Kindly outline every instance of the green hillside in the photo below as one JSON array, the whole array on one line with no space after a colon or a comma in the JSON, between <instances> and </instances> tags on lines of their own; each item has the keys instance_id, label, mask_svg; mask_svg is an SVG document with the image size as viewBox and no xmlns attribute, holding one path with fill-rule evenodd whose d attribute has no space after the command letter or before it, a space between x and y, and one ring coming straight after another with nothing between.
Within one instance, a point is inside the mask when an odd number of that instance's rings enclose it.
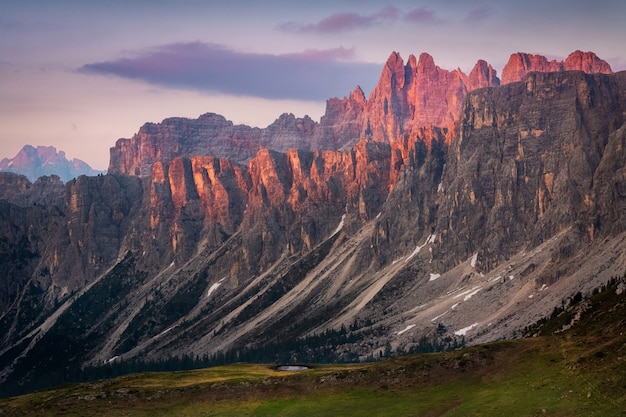
<instances>
[{"instance_id":1,"label":"green hillside","mask_svg":"<svg viewBox=\"0 0 626 417\"><path fill-rule=\"evenodd\" d=\"M452 352L399 357L375 363L344 365L316 365L309 370L294 372L277 371L274 365L238 364L186 372L139 374L105 381L67 386L8 399L0 399L0 416L322 416L592 416L626 416L626 334L626 286L623 280L615 280L589 298L572 300L569 307L528 329L535 337L471 347Z\"/></svg>"}]
</instances>

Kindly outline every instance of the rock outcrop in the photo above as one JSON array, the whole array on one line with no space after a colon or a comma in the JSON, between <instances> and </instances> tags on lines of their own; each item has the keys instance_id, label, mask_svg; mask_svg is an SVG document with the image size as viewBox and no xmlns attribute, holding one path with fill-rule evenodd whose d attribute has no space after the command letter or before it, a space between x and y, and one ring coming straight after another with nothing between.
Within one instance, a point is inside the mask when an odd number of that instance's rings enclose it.
<instances>
[{"instance_id":1,"label":"rock outcrop","mask_svg":"<svg viewBox=\"0 0 626 417\"><path fill-rule=\"evenodd\" d=\"M149 176L154 162L169 162L175 158L199 155L208 155L225 158L240 163L245 163L263 148L270 148L283 152L292 147L308 149L312 139L316 124L309 117L297 118L291 114L283 114L272 124L264 129L254 128L243 125L236 125L217 114L207 113L194 120L183 118L168 118L159 123L147 123L130 139L119 139L111 150L109 172L127 175Z\"/></svg>"},{"instance_id":2,"label":"rock outcrop","mask_svg":"<svg viewBox=\"0 0 626 417\"><path fill-rule=\"evenodd\" d=\"M346 149L355 146L362 138L392 144L406 136L416 136L423 129L439 128L452 132L460 114L462 103L467 92L479 88L497 86L499 82L494 69L484 61L479 60L468 76L459 70L447 71L435 65L432 56L422 53L418 61L412 54L406 64L396 51L387 60L378 83L367 99L359 86L351 95L342 99L334 98L328 100L325 114L318 124L308 117L298 118L290 114L283 114L271 125L263 129L237 125L216 114L204 114L197 119L171 118L157 124L147 122L132 139L119 139L111 152L109 172L129 175L148 176L154 162L169 162L178 156L210 155L245 164L261 149L265 148L280 152L293 148L313 151Z\"/></svg>"},{"instance_id":3,"label":"rock outcrop","mask_svg":"<svg viewBox=\"0 0 626 417\"><path fill-rule=\"evenodd\" d=\"M574 227L577 241L587 241L620 231L621 221L608 213L598 213L599 207L615 207L621 175L618 168L615 174L608 174L605 167L617 168L614 161L622 151L612 147L619 143L626 112L624 72L616 76L586 75L581 72L561 72L557 73L530 73L523 82L469 95L464 111L463 124L449 151L443 185L446 189L438 222L443 246L463 259L478 251L483 268L489 271L525 246L535 247L568 227ZM612 177L608 182L596 182L596 175ZM600 185L603 197L596 196ZM609 148L609 139L616 142Z\"/></svg>"},{"instance_id":4,"label":"rock outcrop","mask_svg":"<svg viewBox=\"0 0 626 417\"><path fill-rule=\"evenodd\" d=\"M600 73L603 74L611 74L612 70L609 64L605 61L599 58L592 52L587 52L575 51L568 56L564 61L549 60L544 56L525 53L520 53L512 54L504 68L502 74L502 84L506 84L523 80L527 73L535 71L540 72L581 71L590 74Z\"/></svg>"}]
</instances>

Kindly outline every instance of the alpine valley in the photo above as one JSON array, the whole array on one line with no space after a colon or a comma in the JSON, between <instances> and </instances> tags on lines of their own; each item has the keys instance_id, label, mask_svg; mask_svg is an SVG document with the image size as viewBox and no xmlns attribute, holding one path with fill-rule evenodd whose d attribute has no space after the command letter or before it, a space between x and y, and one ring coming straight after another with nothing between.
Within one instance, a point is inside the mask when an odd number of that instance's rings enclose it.
<instances>
[{"instance_id":1,"label":"alpine valley","mask_svg":"<svg viewBox=\"0 0 626 417\"><path fill-rule=\"evenodd\" d=\"M439 68L427 53L404 61L396 52L391 54L376 86L367 97L359 86L347 97L329 99L321 121L284 114L265 129L236 125L216 114L205 114L196 119L172 118L142 126L131 139L120 139L111 150L108 175L80 176L64 184L56 175L32 181L13 173L0 173L0 379L4 392L17 393L70 380L80 370L133 362L158 362L173 358L202 358L238 361L254 356L284 362L367 360L399 352L435 349L520 337L524 328L563 306L578 293L588 293L626 270L626 72L613 73L609 65L592 53L576 51L561 62L523 53L512 54L499 79L490 64L479 60L469 74Z\"/></svg>"}]
</instances>

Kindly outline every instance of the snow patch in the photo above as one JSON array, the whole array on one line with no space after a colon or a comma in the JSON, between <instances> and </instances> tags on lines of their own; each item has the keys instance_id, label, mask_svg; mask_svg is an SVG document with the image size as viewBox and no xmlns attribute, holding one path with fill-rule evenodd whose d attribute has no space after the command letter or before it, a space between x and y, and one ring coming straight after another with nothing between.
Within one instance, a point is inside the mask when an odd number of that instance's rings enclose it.
<instances>
[{"instance_id":1,"label":"snow patch","mask_svg":"<svg viewBox=\"0 0 626 417\"><path fill-rule=\"evenodd\" d=\"M478 286L476 286L471 289L465 291L454 296L453 298L458 298L464 296L466 296L471 293L470 298L476 293L482 289L482 287Z\"/></svg>"},{"instance_id":2,"label":"snow patch","mask_svg":"<svg viewBox=\"0 0 626 417\"><path fill-rule=\"evenodd\" d=\"M441 275L437 273L430 273L430 276L429 281L433 281L439 278Z\"/></svg>"},{"instance_id":3,"label":"snow patch","mask_svg":"<svg viewBox=\"0 0 626 417\"><path fill-rule=\"evenodd\" d=\"M401 331L397 332L397 335L400 335L412 329L417 325L414 324L409 324L411 325L407 325L405 329Z\"/></svg>"},{"instance_id":4,"label":"snow patch","mask_svg":"<svg viewBox=\"0 0 626 417\"><path fill-rule=\"evenodd\" d=\"M451 310L455 310L458 305L462 303L456 303L451 306Z\"/></svg>"},{"instance_id":5,"label":"snow patch","mask_svg":"<svg viewBox=\"0 0 626 417\"><path fill-rule=\"evenodd\" d=\"M209 289L207 293L207 297L209 297L212 293L216 291L224 280L224 278L222 278L222 279L212 285Z\"/></svg>"},{"instance_id":6,"label":"snow patch","mask_svg":"<svg viewBox=\"0 0 626 417\"><path fill-rule=\"evenodd\" d=\"M513 280L514 279L514 275L510 275L508 276L509 280Z\"/></svg>"},{"instance_id":7,"label":"snow patch","mask_svg":"<svg viewBox=\"0 0 626 417\"><path fill-rule=\"evenodd\" d=\"M175 326L172 326L168 328L159 334L158 336L161 336L167 333L176 327L177 327L177 325L173 325Z\"/></svg>"},{"instance_id":8,"label":"snow patch","mask_svg":"<svg viewBox=\"0 0 626 417\"><path fill-rule=\"evenodd\" d=\"M451 295L465 288L465 286L461 287L460 287L453 290L449 291L446 292L446 295Z\"/></svg>"},{"instance_id":9,"label":"snow patch","mask_svg":"<svg viewBox=\"0 0 626 417\"><path fill-rule=\"evenodd\" d=\"M496 277L491 279L489 282L494 282L500 280L502 277L499 275L497 276Z\"/></svg>"},{"instance_id":10,"label":"snow patch","mask_svg":"<svg viewBox=\"0 0 626 417\"><path fill-rule=\"evenodd\" d=\"M472 258L470 264L472 268L475 268L476 266L477 261L478 257L478 253L475 253Z\"/></svg>"},{"instance_id":11,"label":"snow patch","mask_svg":"<svg viewBox=\"0 0 626 417\"><path fill-rule=\"evenodd\" d=\"M114 362L115 360L119 358L120 357L116 355L116 356L113 357L103 362L108 364Z\"/></svg>"},{"instance_id":12,"label":"snow patch","mask_svg":"<svg viewBox=\"0 0 626 417\"><path fill-rule=\"evenodd\" d=\"M405 263L407 262L420 252L420 250L426 246L426 245L434 243L436 238L436 234L432 234L427 237L426 242L422 245L420 245L416 246L415 250L406 258ZM432 248L429 248L431 253L432 253Z\"/></svg>"},{"instance_id":13,"label":"snow patch","mask_svg":"<svg viewBox=\"0 0 626 417\"><path fill-rule=\"evenodd\" d=\"M477 322L473 324L464 328L460 329L455 332L455 335L460 336L465 336L467 333L468 332L475 328L479 323Z\"/></svg>"},{"instance_id":14,"label":"snow patch","mask_svg":"<svg viewBox=\"0 0 626 417\"><path fill-rule=\"evenodd\" d=\"M346 215L344 213L341 218L340 222L336 229L331 236L333 236L340 232L342 229L343 228Z\"/></svg>"},{"instance_id":15,"label":"snow patch","mask_svg":"<svg viewBox=\"0 0 626 417\"><path fill-rule=\"evenodd\" d=\"M437 191L438 193L443 191L443 186L441 181L438 185Z\"/></svg>"},{"instance_id":16,"label":"snow patch","mask_svg":"<svg viewBox=\"0 0 626 417\"><path fill-rule=\"evenodd\" d=\"M448 313L448 311L445 311L445 312L431 319L430 321L433 322L444 316L444 315Z\"/></svg>"},{"instance_id":17,"label":"snow patch","mask_svg":"<svg viewBox=\"0 0 626 417\"><path fill-rule=\"evenodd\" d=\"M422 247L418 245L412 253L406 258L405 263L407 262L416 255L418 254Z\"/></svg>"},{"instance_id":18,"label":"snow patch","mask_svg":"<svg viewBox=\"0 0 626 417\"><path fill-rule=\"evenodd\" d=\"M175 262L173 260L172 262L169 266L170 268L175 266Z\"/></svg>"},{"instance_id":19,"label":"snow patch","mask_svg":"<svg viewBox=\"0 0 626 417\"><path fill-rule=\"evenodd\" d=\"M549 287L545 284L543 284L541 288L539 290L540 292L548 288Z\"/></svg>"},{"instance_id":20,"label":"snow patch","mask_svg":"<svg viewBox=\"0 0 626 417\"><path fill-rule=\"evenodd\" d=\"M527 297L530 299L532 299L534 296L534 294L532 294Z\"/></svg>"},{"instance_id":21,"label":"snow patch","mask_svg":"<svg viewBox=\"0 0 626 417\"><path fill-rule=\"evenodd\" d=\"M379 219L381 217L382 213L383 212L379 212L376 217L375 219Z\"/></svg>"},{"instance_id":22,"label":"snow patch","mask_svg":"<svg viewBox=\"0 0 626 417\"><path fill-rule=\"evenodd\" d=\"M477 289L471 292L464 297L463 301L468 301L472 296L476 294L483 289L481 288L477 288Z\"/></svg>"}]
</instances>

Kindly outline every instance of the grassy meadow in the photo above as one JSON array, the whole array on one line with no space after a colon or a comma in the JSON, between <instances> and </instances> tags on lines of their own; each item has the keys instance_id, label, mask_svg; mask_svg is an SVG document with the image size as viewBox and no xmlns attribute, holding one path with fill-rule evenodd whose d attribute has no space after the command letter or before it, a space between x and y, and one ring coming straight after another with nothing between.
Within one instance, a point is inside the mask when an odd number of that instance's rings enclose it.
<instances>
[{"instance_id":1,"label":"grassy meadow","mask_svg":"<svg viewBox=\"0 0 626 417\"><path fill-rule=\"evenodd\" d=\"M190 416L534 416L626 416L626 324L626 297L615 293L615 287L610 288L562 312L533 330L539 336L518 340L496 342L445 353L403 356L373 363L338 365L315 365L304 371L291 372L277 371L275 365L239 364L182 372L136 374L109 380L66 386L7 399L0 399L0 416ZM578 312L582 313L579 321L569 330L553 333Z\"/></svg>"}]
</instances>

